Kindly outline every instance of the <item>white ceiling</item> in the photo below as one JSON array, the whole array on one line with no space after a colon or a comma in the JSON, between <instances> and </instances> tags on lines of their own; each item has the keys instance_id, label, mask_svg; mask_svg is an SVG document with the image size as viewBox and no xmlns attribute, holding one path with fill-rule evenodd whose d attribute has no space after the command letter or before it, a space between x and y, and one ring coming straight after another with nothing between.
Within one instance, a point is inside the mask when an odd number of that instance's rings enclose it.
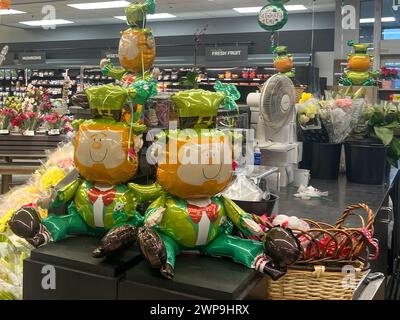
<instances>
[{"instance_id":1,"label":"white ceiling","mask_svg":"<svg viewBox=\"0 0 400 320\"><path fill-rule=\"evenodd\" d=\"M124 15L124 9L122 8L95 10L79 10L68 6L65 4L76 3L104 1L109 0L71 0L67 1L61 0L52 1L48 0L12 0L12 9L18 10L26 12L25 14L9 15L0 15L0 24L10 26L27 29L31 27L18 23L19 21L42 20L45 14L41 12L44 5L54 5L56 12L56 18L70 20L75 23L63 26L58 26L56 28L80 25L89 25L120 24L124 22L112 17ZM199 19L206 18L233 17L244 16L231 9L237 7L264 6L268 0L160 0L156 1L156 13L169 13L176 16L175 20ZM315 11L319 12L324 11L334 11L335 5L335 0L293 0L286 4L301 4L307 7L307 11L300 12L312 12L313 6ZM167 21L172 19L166 19L162 21Z\"/></svg>"}]
</instances>

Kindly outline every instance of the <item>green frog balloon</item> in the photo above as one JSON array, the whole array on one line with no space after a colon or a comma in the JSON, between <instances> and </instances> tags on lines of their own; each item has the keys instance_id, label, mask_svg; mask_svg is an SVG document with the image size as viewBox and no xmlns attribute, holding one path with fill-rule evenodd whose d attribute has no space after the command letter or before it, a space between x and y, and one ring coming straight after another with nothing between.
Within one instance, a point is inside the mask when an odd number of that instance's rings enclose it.
<instances>
[{"instance_id":1,"label":"green frog balloon","mask_svg":"<svg viewBox=\"0 0 400 320\"><path fill-rule=\"evenodd\" d=\"M340 83L344 85L349 85L372 86L376 84L375 78L379 75L377 72L371 72L370 70L372 66L373 58L367 51L369 44L359 43L355 43L352 41L350 41L346 44L354 48L354 53L350 53L348 56L348 67L344 69L344 76L340 79Z\"/></svg>"},{"instance_id":2,"label":"green frog balloon","mask_svg":"<svg viewBox=\"0 0 400 320\"><path fill-rule=\"evenodd\" d=\"M232 180L233 152L236 144L232 142L232 134L215 129L204 128L198 129L182 128L165 132L159 136L150 153L157 162L157 182L153 185L145 186L129 184L139 202L151 202L145 214L143 227L139 228L138 240L141 251L152 267L158 268L163 276L169 279L174 277L175 258L184 250L196 250L205 255L230 257L237 262L266 274L275 279L285 274L287 266L296 261L300 252L298 240L285 228L277 228L268 233L265 242L242 238L232 235L233 225L246 235L263 235L263 231L250 214L245 212L231 200L223 196L219 195ZM227 100L222 92L212 92L197 89L174 93L171 98L177 107L186 117L190 116L190 111L204 119L207 113L212 117L222 102Z\"/></svg>"},{"instance_id":3,"label":"green frog balloon","mask_svg":"<svg viewBox=\"0 0 400 320\"><path fill-rule=\"evenodd\" d=\"M277 72L282 73L291 78L294 78L295 74L295 71L293 67L293 59L292 55L287 52L287 47L285 46L277 46L274 51L277 55L274 59L274 66Z\"/></svg>"},{"instance_id":4,"label":"green frog balloon","mask_svg":"<svg viewBox=\"0 0 400 320\"><path fill-rule=\"evenodd\" d=\"M126 89L119 87L99 86L88 89L90 107L96 109L102 116L81 122L74 143L74 162L79 175L70 181L62 181L62 184L56 187L50 200L49 216L41 221L33 208L22 208L16 211L9 224L14 233L26 239L34 246L39 246L51 241L59 241L73 234L86 234L100 237L106 235L99 246L92 254L98 257L109 254L135 241L136 237L136 226L142 225L142 216L135 211L137 202L134 192L124 183L135 176L138 166L138 153L142 146L142 140L135 127L123 122L115 121L113 111L122 107L126 98ZM64 215L56 215L51 213L52 209L69 202L68 213ZM104 101L93 97L113 96L111 100Z\"/></svg>"}]
</instances>

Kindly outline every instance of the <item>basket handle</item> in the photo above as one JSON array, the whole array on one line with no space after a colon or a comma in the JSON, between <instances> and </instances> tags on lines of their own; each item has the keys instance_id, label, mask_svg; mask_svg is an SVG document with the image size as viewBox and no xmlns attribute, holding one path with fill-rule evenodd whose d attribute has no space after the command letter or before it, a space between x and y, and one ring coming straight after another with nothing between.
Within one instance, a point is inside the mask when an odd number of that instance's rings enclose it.
<instances>
[{"instance_id":1,"label":"basket handle","mask_svg":"<svg viewBox=\"0 0 400 320\"><path fill-rule=\"evenodd\" d=\"M362 224L362 228L366 228L371 230L373 234L373 225L375 216L374 215L373 211L369 208L367 204L363 203L358 203L360 204L352 205L348 206L344 211L342 215L338 221L337 220L336 227L338 228L342 228L344 223L349 216L352 215L358 215L353 212L354 211L358 209L362 209L367 213L368 217L367 223L365 225L365 222L363 218L359 215L358 216L360 217Z\"/></svg>"}]
</instances>

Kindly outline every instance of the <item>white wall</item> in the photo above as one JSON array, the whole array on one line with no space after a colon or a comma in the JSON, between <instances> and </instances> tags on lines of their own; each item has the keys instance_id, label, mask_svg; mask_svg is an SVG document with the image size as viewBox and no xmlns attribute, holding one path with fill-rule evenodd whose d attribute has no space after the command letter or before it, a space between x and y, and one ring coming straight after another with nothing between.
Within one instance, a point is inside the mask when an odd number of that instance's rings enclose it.
<instances>
[{"instance_id":1,"label":"white wall","mask_svg":"<svg viewBox=\"0 0 400 320\"><path fill-rule=\"evenodd\" d=\"M326 77L327 79L327 85L329 86L333 85L334 76L333 78L334 70L334 52L315 52L315 67L319 68L319 76L322 77Z\"/></svg>"}]
</instances>

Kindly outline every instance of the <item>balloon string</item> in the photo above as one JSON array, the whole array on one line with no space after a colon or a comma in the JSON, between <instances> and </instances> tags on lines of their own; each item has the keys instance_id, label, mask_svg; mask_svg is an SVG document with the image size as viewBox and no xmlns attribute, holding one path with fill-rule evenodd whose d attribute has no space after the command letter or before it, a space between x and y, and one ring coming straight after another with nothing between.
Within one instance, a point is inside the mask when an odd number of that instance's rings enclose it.
<instances>
[{"instance_id":1,"label":"balloon string","mask_svg":"<svg viewBox=\"0 0 400 320\"><path fill-rule=\"evenodd\" d=\"M108 98L112 93L113 92L109 92L108 94L103 101L102 108L103 110L104 108L105 103ZM112 115L111 110L111 106L109 106L108 109L108 115L110 116ZM103 115L102 111L100 111L100 115Z\"/></svg>"},{"instance_id":2,"label":"balloon string","mask_svg":"<svg viewBox=\"0 0 400 320\"><path fill-rule=\"evenodd\" d=\"M132 160L130 156L131 146L132 133L133 127L133 109L132 102L129 102L130 111L131 115L130 123L130 127L128 141L128 147L127 160L128 162L132 162L133 158Z\"/></svg>"}]
</instances>

